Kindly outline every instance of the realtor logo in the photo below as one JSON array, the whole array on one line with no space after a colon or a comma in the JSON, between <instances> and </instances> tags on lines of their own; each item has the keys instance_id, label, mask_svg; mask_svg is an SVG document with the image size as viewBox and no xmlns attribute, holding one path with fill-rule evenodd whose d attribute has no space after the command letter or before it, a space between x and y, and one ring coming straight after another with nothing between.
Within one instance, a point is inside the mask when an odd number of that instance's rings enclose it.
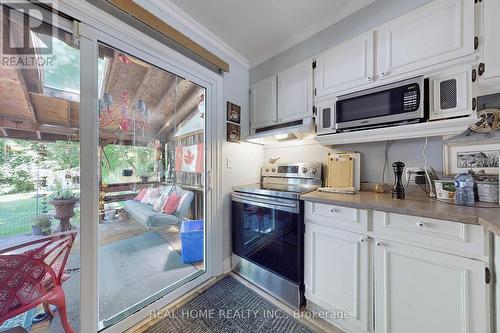
<instances>
[{"instance_id":1,"label":"realtor logo","mask_svg":"<svg viewBox=\"0 0 500 333\"><path fill-rule=\"evenodd\" d=\"M36 6L28 1L16 0L0 0L0 19L1 41L1 65L4 66L20 68L35 68L45 66L52 66L55 60L53 56L53 37L57 38L58 31L56 21L58 16L53 12L57 12L57 1L39 0Z\"/></svg>"}]
</instances>

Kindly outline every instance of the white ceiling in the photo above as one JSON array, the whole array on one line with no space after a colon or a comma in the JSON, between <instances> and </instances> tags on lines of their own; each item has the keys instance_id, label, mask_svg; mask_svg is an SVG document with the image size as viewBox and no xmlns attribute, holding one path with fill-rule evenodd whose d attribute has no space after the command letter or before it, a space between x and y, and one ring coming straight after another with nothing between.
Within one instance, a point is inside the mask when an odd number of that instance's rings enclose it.
<instances>
[{"instance_id":1,"label":"white ceiling","mask_svg":"<svg viewBox=\"0 0 500 333\"><path fill-rule=\"evenodd\" d=\"M295 45L374 1L375 0L208 0L167 0L175 7L194 20L248 60L251 68Z\"/></svg>"}]
</instances>

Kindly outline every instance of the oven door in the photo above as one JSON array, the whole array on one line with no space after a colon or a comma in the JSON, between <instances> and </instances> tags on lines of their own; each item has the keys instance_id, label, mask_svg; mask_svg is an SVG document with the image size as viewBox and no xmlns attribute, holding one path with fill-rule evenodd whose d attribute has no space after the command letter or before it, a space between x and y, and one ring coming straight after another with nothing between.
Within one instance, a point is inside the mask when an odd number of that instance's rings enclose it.
<instances>
[{"instance_id":1,"label":"oven door","mask_svg":"<svg viewBox=\"0 0 500 333\"><path fill-rule=\"evenodd\" d=\"M233 252L237 255L296 284L302 284L303 280L303 221L301 201L270 197L258 195L233 192L232 199L232 220L233 242Z\"/></svg>"}]
</instances>

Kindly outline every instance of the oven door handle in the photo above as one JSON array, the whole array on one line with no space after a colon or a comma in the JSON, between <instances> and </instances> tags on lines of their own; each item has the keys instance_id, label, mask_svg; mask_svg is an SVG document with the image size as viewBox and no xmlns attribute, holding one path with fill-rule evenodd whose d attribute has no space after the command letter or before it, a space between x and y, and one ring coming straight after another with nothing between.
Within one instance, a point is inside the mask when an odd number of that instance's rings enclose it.
<instances>
[{"instance_id":1,"label":"oven door handle","mask_svg":"<svg viewBox=\"0 0 500 333\"><path fill-rule=\"evenodd\" d=\"M246 195L237 194L233 193L232 196L232 200L237 202L249 204L253 205L266 207L268 208L291 212L295 213L299 212L299 207L298 202L288 203L279 202L271 200L267 200L264 198Z\"/></svg>"}]
</instances>

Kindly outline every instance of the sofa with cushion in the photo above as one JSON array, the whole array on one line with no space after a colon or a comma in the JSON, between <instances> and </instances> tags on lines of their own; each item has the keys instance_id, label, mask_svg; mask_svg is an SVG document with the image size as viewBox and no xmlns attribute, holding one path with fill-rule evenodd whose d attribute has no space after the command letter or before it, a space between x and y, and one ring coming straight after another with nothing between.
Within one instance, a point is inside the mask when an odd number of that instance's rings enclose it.
<instances>
[{"instance_id":1,"label":"sofa with cushion","mask_svg":"<svg viewBox=\"0 0 500 333\"><path fill-rule=\"evenodd\" d=\"M186 218L194 196L193 192L185 190L178 186L174 190L171 185L155 189L148 189L147 193L142 192L139 196L132 200L126 201L124 208L131 216L148 228L172 225L178 225ZM175 200L168 200L173 195L178 198L171 198ZM170 212L165 214L165 211Z\"/></svg>"}]
</instances>

